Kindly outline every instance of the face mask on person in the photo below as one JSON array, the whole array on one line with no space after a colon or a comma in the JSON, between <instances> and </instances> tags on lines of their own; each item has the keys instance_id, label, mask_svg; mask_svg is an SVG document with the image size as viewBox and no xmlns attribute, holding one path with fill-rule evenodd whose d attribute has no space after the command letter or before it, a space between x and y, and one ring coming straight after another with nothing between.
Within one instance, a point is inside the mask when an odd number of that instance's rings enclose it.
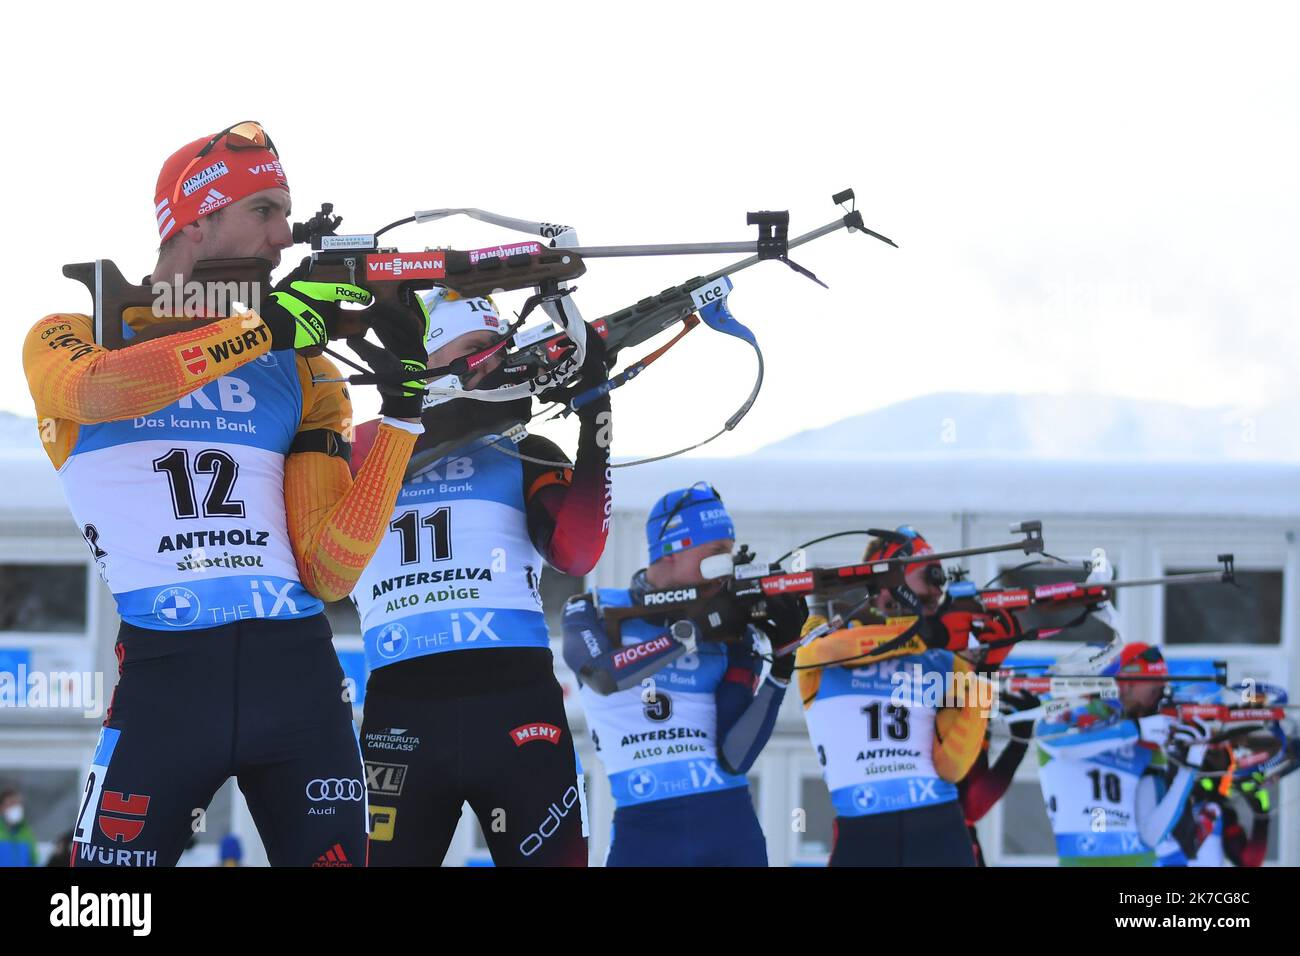
<instances>
[{"instance_id":1,"label":"face mask on person","mask_svg":"<svg viewBox=\"0 0 1300 956\"><path fill-rule=\"evenodd\" d=\"M24 815L24 809L22 804L16 804L4 810L4 818L7 823L12 826L16 826L22 822Z\"/></svg>"}]
</instances>

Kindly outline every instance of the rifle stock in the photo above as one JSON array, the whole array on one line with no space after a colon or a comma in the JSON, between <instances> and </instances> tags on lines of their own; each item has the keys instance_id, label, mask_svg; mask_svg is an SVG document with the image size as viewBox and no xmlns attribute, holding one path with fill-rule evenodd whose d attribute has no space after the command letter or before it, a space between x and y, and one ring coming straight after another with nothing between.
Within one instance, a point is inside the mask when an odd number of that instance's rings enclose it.
<instances>
[{"instance_id":1,"label":"rifle stock","mask_svg":"<svg viewBox=\"0 0 1300 956\"><path fill-rule=\"evenodd\" d=\"M63 275L85 285L92 295L95 341L103 347L112 350L204 325L225 316L234 300L255 308L270 285L271 262L261 258L238 258L202 260L195 264L187 283L178 288L174 282L133 284L126 280L114 262L108 259L64 265ZM158 315L184 314L187 309L197 312L213 311L219 314L173 319L152 324L128 338L123 331L127 309L150 308Z\"/></svg>"}]
</instances>

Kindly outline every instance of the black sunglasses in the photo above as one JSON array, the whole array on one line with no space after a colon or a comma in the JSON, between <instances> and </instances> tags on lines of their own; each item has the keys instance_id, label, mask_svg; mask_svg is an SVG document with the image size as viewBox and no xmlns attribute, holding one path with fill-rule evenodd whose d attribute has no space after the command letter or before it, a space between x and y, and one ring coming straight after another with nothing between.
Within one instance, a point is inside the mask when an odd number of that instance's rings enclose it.
<instances>
[{"instance_id":1,"label":"black sunglasses","mask_svg":"<svg viewBox=\"0 0 1300 956\"><path fill-rule=\"evenodd\" d=\"M182 186L193 169L224 139L225 146L232 150L268 149L278 160L278 152L269 136L257 121L242 121L214 135L196 155L177 178L172 199L173 205L179 202Z\"/></svg>"}]
</instances>

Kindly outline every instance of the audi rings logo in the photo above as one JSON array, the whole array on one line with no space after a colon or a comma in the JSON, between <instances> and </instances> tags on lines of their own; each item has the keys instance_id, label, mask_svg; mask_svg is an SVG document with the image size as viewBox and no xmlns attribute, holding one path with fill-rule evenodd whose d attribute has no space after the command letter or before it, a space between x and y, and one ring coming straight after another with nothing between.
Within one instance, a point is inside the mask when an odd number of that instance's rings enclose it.
<instances>
[{"instance_id":1,"label":"audi rings logo","mask_svg":"<svg viewBox=\"0 0 1300 956\"><path fill-rule=\"evenodd\" d=\"M306 786L306 795L312 802L333 801L359 801L363 799L366 792L364 783L359 779L314 779Z\"/></svg>"}]
</instances>

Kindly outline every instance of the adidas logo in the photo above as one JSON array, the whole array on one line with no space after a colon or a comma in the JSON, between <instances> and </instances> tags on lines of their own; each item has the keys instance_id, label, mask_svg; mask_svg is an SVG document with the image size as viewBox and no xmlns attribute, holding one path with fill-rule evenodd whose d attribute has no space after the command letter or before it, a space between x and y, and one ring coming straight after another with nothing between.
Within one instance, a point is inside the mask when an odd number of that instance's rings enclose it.
<instances>
[{"instance_id":1,"label":"adidas logo","mask_svg":"<svg viewBox=\"0 0 1300 956\"><path fill-rule=\"evenodd\" d=\"M230 196L220 193L216 188L210 188L198 210L198 215L204 215L233 201Z\"/></svg>"},{"instance_id":2,"label":"adidas logo","mask_svg":"<svg viewBox=\"0 0 1300 956\"><path fill-rule=\"evenodd\" d=\"M317 860L311 867L351 867L354 865L347 860L346 854L340 844L336 843L333 847L317 858Z\"/></svg>"}]
</instances>

